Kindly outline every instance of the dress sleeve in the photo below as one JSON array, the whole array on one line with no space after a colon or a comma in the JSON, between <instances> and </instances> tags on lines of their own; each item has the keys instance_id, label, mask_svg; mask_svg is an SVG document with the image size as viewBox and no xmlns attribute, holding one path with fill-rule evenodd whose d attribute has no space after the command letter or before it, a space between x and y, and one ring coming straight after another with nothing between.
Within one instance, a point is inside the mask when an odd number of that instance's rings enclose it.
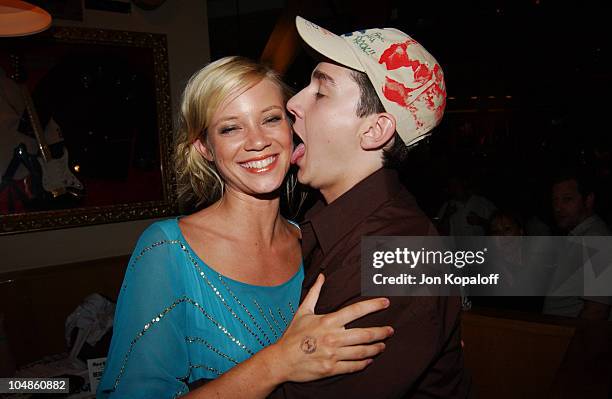
<instances>
[{"instance_id":1,"label":"dress sleeve","mask_svg":"<svg viewBox=\"0 0 612 399\"><path fill-rule=\"evenodd\" d=\"M97 398L172 398L188 392L186 383L190 369L185 340L185 307L187 303L185 293L185 264L181 260L180 243L169 239L160 224L154 224L146 230L140 238L128 265L118 301L115 317L113 336L105 371L97 392Z\"/></svg>"}]
</instances>

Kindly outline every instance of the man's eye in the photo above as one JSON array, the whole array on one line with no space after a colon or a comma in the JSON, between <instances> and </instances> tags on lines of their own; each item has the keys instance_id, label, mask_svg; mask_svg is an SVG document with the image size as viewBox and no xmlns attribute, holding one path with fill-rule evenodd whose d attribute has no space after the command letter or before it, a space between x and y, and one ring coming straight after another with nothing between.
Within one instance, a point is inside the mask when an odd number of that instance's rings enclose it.
<instances>
[{"instance_id":1,"label":"man's eye","mask_svg":"<svg viewBox=\"0 0 612 399\"><path fill-rule=\"evenodd\" d=\"M318 91L315 95L315 98L318 99L324 97L324 94L323 94L319 92Z\"/></svg>"}]
</instances>

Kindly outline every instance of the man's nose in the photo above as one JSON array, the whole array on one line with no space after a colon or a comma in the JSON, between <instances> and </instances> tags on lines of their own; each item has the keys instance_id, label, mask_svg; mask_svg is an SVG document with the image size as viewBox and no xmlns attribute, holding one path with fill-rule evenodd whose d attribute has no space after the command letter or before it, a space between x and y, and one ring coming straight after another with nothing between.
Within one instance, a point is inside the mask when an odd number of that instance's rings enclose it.
<instances>
[{"instance_id":1,"label":"man's nose","mask_svg":"<svg viewBox=\"0 0 612 399\"><path fill-rule=\"evenodd\" d=\"M303 108L301 104L301 99L303 95L304 91L304 89L303 89L292 97L291 97L287 103L287 110L293 115L297 118L302 118L303 116Z\"/></svg>"}]
</instances>

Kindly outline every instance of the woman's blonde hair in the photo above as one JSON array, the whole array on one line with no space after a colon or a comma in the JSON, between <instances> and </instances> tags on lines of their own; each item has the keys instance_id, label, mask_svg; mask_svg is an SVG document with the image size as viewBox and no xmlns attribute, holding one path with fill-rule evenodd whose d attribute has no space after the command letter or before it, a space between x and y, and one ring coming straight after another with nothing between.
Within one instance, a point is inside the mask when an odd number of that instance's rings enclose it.
<instances>
[{"instance_id":1,"label":"woman's blonde hair","mask_svg":"<svg viewBox=\"0 0 612 399\"><path fill-rule=\"evenodd\" d=\"M174 158L177 175L178 195L183 202L197 207L217 201L223 195L224 183L213 162L206 159L199 153L194 144L197 139L206 140L207 130L214 114L220 105L232 97L237 96L257 84L265 78L276 84L283 94L284 102L288 100L290 91L276 72L266 66L240 56L231 56L222 58L209 64L194 74L187 84L182 96L179 118L179 126L177 134Z\"/></svg>"}]
</instances>

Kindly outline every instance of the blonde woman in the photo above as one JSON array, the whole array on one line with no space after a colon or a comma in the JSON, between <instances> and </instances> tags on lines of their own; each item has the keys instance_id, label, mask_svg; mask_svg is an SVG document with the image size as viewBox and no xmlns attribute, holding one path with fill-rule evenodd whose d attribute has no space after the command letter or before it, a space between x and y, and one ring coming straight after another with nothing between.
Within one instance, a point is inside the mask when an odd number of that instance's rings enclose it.
<instances>
[{"instance_id":1,"label":"blonde woman","mask_svg":"<svg viewBox=\"0 0 612 399\"><path fill-rule=\"evenodd\" d=\"M184 395L194 398L212 396L246 398L264 397L284 381L307 381L363 369L384 349L383 339L392 333L392 328L345 329L344 325L362 316L389 306L387 299L376 299L355 304L329 315L314 315L314 309L323 280L321 275L298 309L303 274L299 227L279 215L280 195L290 164L292 132L285 108L287 93L279 77L267 68L240 57L227 57L210 64L192 76L183 94L176 159L180 196L199 204L207 203L211 205L188 216L155 223L143 233L129 263L118 303L114 333L105 372L98 390L98 398L169 398Z\"/></svg>"}]
</instances>

